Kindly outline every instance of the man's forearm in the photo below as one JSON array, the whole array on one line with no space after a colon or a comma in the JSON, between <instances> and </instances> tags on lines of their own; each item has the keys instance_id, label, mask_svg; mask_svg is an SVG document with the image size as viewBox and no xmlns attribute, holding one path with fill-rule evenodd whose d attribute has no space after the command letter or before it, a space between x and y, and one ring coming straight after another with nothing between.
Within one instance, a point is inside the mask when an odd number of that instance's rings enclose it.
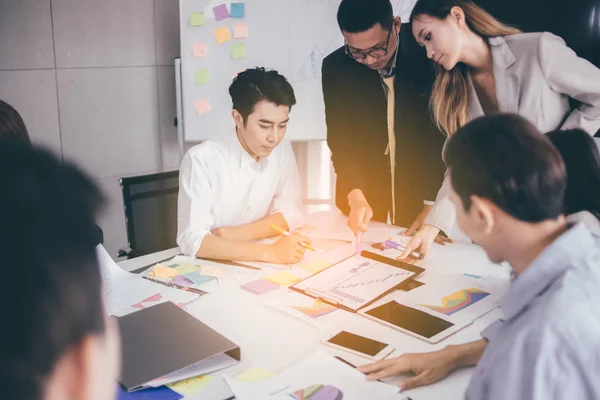
<instances>
[{"instance_id":1,"label":"man's forearm","mask_svg":"<svg viewBox=\"0 0 600 400\"><path fill-rule=\"evenodd\" d=\"M448 346L443 350L448 352L453 358L456 368L472 366L476 365L480 360L487 346L488 341L481 339L474 342L458 345L452 345Z\"/></svg>"},{"instance_id":2,"label":"man's forearm","mask_svg":"<svg viewBox=\"0 0 600 400\"><path fill-rule=\"evenodd\" d=\"M289 227L287 222L281 213L277 213L268 216L262 219L245 225L237 226L225 227L215 230L217 235L227 239L247 242L274 236L278 235L279 233L269 226L271 225L275 225L289 231Z\"/></svg>"},{"instance_id":3,"label":"man's forearm","mask_svg":"<svg viewBox=\"0 0 600 400\"><path fill-rule=\"evenodd\" d=\"M196 257L203 258L207 258L219 260L256 261L268 261L269 257L269 245L257 244L247 241L234 240L212 235L206 235L203 239L199 249L196 254Z\"/></svg>"}]
</instances>

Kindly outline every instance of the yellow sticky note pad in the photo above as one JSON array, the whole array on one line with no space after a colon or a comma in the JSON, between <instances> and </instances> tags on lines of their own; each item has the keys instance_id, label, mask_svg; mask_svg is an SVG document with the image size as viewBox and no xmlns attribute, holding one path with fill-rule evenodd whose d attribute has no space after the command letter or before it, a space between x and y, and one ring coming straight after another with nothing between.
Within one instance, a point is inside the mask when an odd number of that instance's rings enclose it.
<instances>
[{"instance_id":1,"label":"yellow sticky note pad","mask_svg":"<svg viewBox=\"0 0 600 400\"><path fill-rule=\"evenodd\" d=\"M203 26L205 23L205 16L204 12L192 12L190 15L190 25L193 26Z\"/></svg>"},{"instance_id":2,"label":"yellow sticky note pad","mask_svg":"<svg viewBox=\"0 0 600 400\"><path fill-rule=\"evenodd\" d=\"M211 111L212 107L210 103L207 98L202 98L194 103L194 106L199 116L201 116Z\"/></svg>"},{"instance_id":3,"label":"yellow sticky note pad","mask_svg":"<svg viewBox=\"0 0 600 400\"><path fill-rule=\"evenodd\" d=\"M207 266L201 266L200 272L202 275L211 276L217 278L223 278L227 276L227 270L223 269L223 268Z\"/></svg>"},{"instance_id":4,"label":"yellow sticky note pad","mask_svg":"<svg viewBox=\"0 0 600 400\"><path fill-rule=\"evenodd\" d=\"M171 389L183 395L189 395L193 394L198 391L211 382L214 381L214 377L207 375L203 375L180 381L175 383L170 384L166 385Z\"/></svg>"},{"instance_id":5,"label":"yellow sticky note pad","mask_svg":"<svg viewBox=\"0 0 600 400\"><path fill-rule=\"evenodd\" d=\"M233 27L233 37L237 39L242 38L248 38L249 34L248 29L248 25L246 24L235 24Z\"/></svg>"},{"instance_id":6,"label":"yellow sticky note pad","mask_svg":"<svg viewBox=\"0 0 600 400\"><path fill-rule=\"evenodd\" d=\"M172 268L164 266L160 264L156 264L150 272L150 276L154 276L154 277L167 279L168 278L173 278L179 274L180 273L176 270Z\"/></svg>"},{"instance_id":7,"label":"yellow sticky note pad","mask_svg":"<svg viewBox=\"0 0 600 400\"><path fill-rule=\"evenodd\" d=\"M195 71L194 74L194 78L196 85L203 85L209 82L210 82L210 77L209 73L207 69L200 69L202 70Z\"/></svg>"},{"instance_id":8,"label":"yellow sticky note pad","mask_svg":"<svg viewBox=\"0 0 600 400\"><path fill-rule=\"evenodd\" d=\"M319 272L329 267L331 264L327 262L320 260L313 260L301 264L298 266L314 274Z\"/></svg>"},{"instance_id":9,"label":"yellow sticky note pad","mask_svg":"<svg viewBox=\"0 0 600 400\"><path fill-rule=\"evenodd\" d=\"M272 377L275 374L261 367L251 367L237 376L236 377L237 380L246 381L256 381Z\"/></svg>"},{"instance_id":10,"label":"yellow sticky note pad","mask_svg":"<svg viewBox=\"0 0 600 400\"><path fill-rule=\"evenodd\" d=\"M214 35L217 43L220 44L231 40L231 36L228 27L224 26L222 27L214 30Z\"/></svg>"},{"instance_id":11,"label":"yellow sticky note pad","mask_svg":"<svg viewBox=\"0 0 600 400\"><path fill-rule=\"evenodd\" d=\"M237 59L246 57L246 48L244 43L236 43L231 45L231 56L233 59Z\"/></svg>"},{"instance_id":12,"label":"yellow sticky note pad","mask_svg":"<svg viewBox=\"0 0 600 400\"><path fill-rule=\"evenodd\" d=\"M266 276L265 279L280 285L281 286L286 286L298 282L300 278L288 272L284 271L282 271Z\"/></svg>"},{"instance_id":13,"label":"yellow sticky note pad","mask_svg":"<svg viewBox=\"0 0 600 400\"><path fill-rule=\"evenodd\" d=\"M193 44L193 57L198 58L203 58L208 57L208 44L204 42L197 42Z\"/></svg>"}]
</instances>

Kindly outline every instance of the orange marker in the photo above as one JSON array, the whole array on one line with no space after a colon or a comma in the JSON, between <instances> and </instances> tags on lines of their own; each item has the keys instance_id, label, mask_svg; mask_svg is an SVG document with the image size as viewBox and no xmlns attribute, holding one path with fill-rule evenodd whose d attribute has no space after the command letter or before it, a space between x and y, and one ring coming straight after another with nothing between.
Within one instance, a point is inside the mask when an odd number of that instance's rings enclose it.
<instances>
[{"instance_id":1,"label":"orange marker","mask_svg":"<svg viewBox=\"0 0 600 400\"><path fill-rule=\"evenodd\" d=\"M269 224L270 227L279 233L284 236L290 236L291 234L289 232L282 228L274 224ZM315 249L310 245L306 243L302 242L299 244L309 250L315 251Z\"/></svg>"}]
</instances>

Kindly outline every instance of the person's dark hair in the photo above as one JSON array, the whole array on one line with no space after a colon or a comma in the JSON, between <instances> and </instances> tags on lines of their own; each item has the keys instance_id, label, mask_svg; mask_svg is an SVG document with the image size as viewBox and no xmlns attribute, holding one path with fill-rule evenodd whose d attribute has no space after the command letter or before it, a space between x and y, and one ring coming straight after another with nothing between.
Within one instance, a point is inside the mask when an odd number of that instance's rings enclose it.
<instances>
[{"instance_id":1,"label":"person's dark hair","mask_svg":"<svg viewBox=\"0 0 600 400\"><path fill-rule=\"evenodd\" d=\"M567 215L587 210L600 219L600 152L593 138L580 128L570 130L556 130L548 133L547 136L560 153L565 163L567 174L567 187L565 195L564 211Z\"/></svg>"},{"instance_id":2,"label":"person's dark hair","mask_svg":"<svg viewBox=\"0 0 600 400\"><path fill-rule=\"evenodd\" d=\"M90 334L103 334L105 329L101 289L101 277L95 251L94 215L102 202L101 194L91 181L74 167L63 163L50 153L13 140L0 138L0 181L5 192L0 197L0 258L3 286L0 292L0 318L2 325L0 332L0 384L2 391L14 399L35 400L43 398L45 383L63 354Z\"/></svg>"},{"instance_id":3,"label":"person's dark hair","mask_svg":"<svg viewBox=\"0 0 600 400\"><path fill-rule=\"evenodd\" d=\"M530 123L520 116L512 114L500 114L478 118L467 124L450 137L446 149L446 162L450 172L451 183L454 190L461 198L465 210L469 211L471 204L470 197L474 195L490 200L508 214L521 221L536 222L557 218L562 212L563 198L566 186L566 172L562 158L551 142Z\"/></svg>"},{"instance_id":4,"label":"person's dark hair","mask_svg":"<svg viewBox=\"0 0 600 400\"><path fill-rule=\"evenodd\" d=\"M337 16L337 20L340 30L350 33L358 33L366 31L379 23L384 30L389 30L393 23L394 18L392 5L390 0L342 0L338 9Z\"/></svg>"},{"instance_id":5,"label":"person's dark hair","mask_svg":"<svg viewBox=\"0 0 600 400\"><path fill-rule=\"evenodd\" d=\"M261 67L248 69L239 73L229 88L229 93L232 99L233 105L233 109L237 110L242 116L245 124L248 116L254 111L255 104L263 100L273 103L278 106L282 105L291 107L296 104L296 100L292 86L283 75L274 70L267 70Z\"/></svg>"},{"instance_id":6,"label":"person's dark hair","mask_svg":"<svg viewBox=\"0 0 600 400\"><path fill-rule=\"evenodd\" d=\"M13 140L17 140L30 145L30 140L28 132L23 120L17 111L10 105L0 99L0 138L12 138Z\"/></svg>"}]
</instances>

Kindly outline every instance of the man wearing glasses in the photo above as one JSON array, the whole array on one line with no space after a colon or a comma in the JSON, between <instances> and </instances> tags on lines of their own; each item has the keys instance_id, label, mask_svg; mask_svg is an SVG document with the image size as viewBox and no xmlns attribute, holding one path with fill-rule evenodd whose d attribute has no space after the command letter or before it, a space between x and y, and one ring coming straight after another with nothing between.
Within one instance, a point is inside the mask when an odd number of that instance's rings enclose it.
<instances>
[{"instance_id":1,"label":"man wearing glasses","mask_svg":"<svg viewBox=\"0 0 600 400\"><path fill-rule=\"evenodd\" d=\"M415 41L409 24L402 24L399 17L394 17L390 0L342 0L336 19L345 39L345 45L327 56L323 63L322 77L327 127L327 137L337 178L336 189L336 204L348 217L348 224L358 238L367 228L368 222L372 219L410 228L408 234L419 228L419 216L431 206L443 178L444 167L440 157L444 138L431 121L428 105L430 88L434 78L433 66L423 55Z\"/></svg>"}]
</instances>

